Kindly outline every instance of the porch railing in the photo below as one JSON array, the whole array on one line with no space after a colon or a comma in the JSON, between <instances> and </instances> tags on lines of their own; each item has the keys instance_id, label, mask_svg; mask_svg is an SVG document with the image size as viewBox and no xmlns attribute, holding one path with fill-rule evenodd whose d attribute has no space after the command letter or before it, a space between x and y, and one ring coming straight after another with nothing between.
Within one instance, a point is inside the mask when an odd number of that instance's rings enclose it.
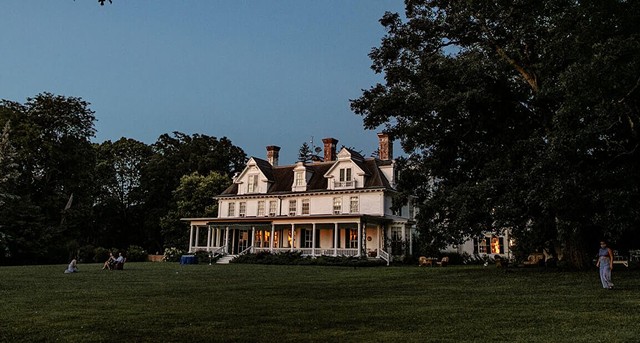
<instances>
[{"instance_id":1,"label":"porch railing","mask_svg":"<svg viewBox=\"0 0 640 343\"><path fill-rule=\"evenodd\" d=\"M219 255L224 255L225 249L224 251L224 246L220 247L216 247L209 251L212 256L215 257Z\"/></svg>"},{"instance_id":2,"label":"porch railing","mask_svg":"<svg viewBox=\"0 0 640 343\"><path fill-rule=\"evenodd\" d=\"M238 255L244 255L252 251L253 247L254 246L251 246L238 253Z\"/></svg>"},{"instance_id":3,"label":"porch railing","mask_svg":"<svg viewBox=\"0 0 640 343\"><path fill-rule=\"evenodd\" d=\"M382 259L387 262L387 267L390 263L390 254L387 252L381 249L379 250L378 251L378 256Z\"/></svg>"}]
</instances>

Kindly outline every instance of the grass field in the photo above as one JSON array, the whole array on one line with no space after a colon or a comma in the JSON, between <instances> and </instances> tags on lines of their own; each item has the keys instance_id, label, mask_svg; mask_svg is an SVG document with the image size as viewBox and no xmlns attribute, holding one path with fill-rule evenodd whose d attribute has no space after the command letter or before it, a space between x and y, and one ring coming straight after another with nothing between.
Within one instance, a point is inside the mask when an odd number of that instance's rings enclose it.
<instances>
[{"instance_id":1,"label":"grass field","mask_svg":"<svg viewBox=\"0 0 640 343\"><path fill-rule=\"evenodd\" d=\"M0 342L15 342L341 342L640 342L640 271L617 269L613 274L617 289L610 291L600 288L597 270L589 273L548 271L543 269L505 271L490 267L463 267L429 268L407 267L350 268L340 267L245 265L180 265L176 263L128 263L123 271L102 271L99 264L79 265L80 273L63 275L64 266L0 267Z\"/></svg>"}]
</instances>

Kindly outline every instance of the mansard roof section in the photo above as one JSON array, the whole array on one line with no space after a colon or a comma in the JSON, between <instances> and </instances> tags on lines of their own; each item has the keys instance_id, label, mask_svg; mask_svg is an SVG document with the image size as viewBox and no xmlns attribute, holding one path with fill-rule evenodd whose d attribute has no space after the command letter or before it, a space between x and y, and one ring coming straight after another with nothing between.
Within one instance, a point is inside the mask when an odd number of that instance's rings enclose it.
<instances>
[{"instance_id":1,"label":"mansard roof section","mask_svg":"<svg viewBox=\"0 0 640 343\"><path fill-rule=\"evenodd\" d=\"M252 166L256 166L266 179L270 182L275 182L274 178L271 165L268 161L258 158L254 157L250 157L247 164L243 170L238 176L234 178L234 183L236 183L236 180L241 180L245 176L247 172Z\"/></svg>"},{"instance_id":2,"label":"mansard roof section","mask_svg":"<svg viewBox=\"0 0 640 343\"><path fill-rule=\"evenodd\" d=\"M357 166L360 170L361 174L365 176L370 176L371 172L365 163L365 160L363 156L357 152L351 149L347 148L342 148L338 155L338 160L325 172L324 177L326 178L330 178L332 173L335 168L342 163L347 162L351 162Z\"/></svg>"},{"instance_id":3,"label":"mansard roof section","mask_svg":"<svg viewBox=\"0 0 640 343\"><path fill-rule=\"evenodd\" d=\"M328 173L340 162L353 162L364 173L365 177L364 188L381 188L392 189L389 181L379 169L379 166L390 165L390 161L383 161L371 158L364 159L361 155L356 152L356 159L351 159L349 154L349 160L322 162L316 162L305 165L306 170L311 173L311 177L308 182L306 192L313 192L330 190L328 185L329 181L325 176ZM269 176L265 175L271 182L266 194L262 193L261 195L278 194L292 194L291 187L294 181L294 178L296 165L280 166L272 166L266 161L254 158L252 157L261 171L266 174L263 170L269 172ZM219 195L221 196L229 196L238 195L238 183L234 183Z\"/></svg>"},{"instance_id":4,"label":"mansard roof section","mask_svg":"<svg viewBox=\"0 0 640 343\"><path fill-rule=\"evenodd\" d=\"M371 175L366 178L365 187L366 188L383 187L389 189L393 189L390 182L384 174L380 171L379 167L384 165L388 165L392 164L391 161L384 161L377 159L368 159L364 161L364 163L369 171L371 171Z\"/></svg>"}]
</instances>

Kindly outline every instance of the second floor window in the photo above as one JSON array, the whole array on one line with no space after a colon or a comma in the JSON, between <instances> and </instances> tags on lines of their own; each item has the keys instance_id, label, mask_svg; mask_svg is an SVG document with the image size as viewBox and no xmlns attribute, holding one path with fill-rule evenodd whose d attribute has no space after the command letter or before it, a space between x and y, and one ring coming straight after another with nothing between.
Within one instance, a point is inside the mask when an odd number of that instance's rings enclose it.
<instances>
[{"instance_id":1,"label":"second floor window","mask_svg":"<svg viewBox=\"0 0 640 343\"><path fill-rule=\"evenodd\" d=\"M265 214L265 201L258 201L257 217L258 216L264 216Z\"/></svg>"},{"instance_id":2,"label":"second floor window","mask_svg":"<svg viewBox=\"0 0 640 343\"><path fill-rule=\"evenodd\" d=\"M334 198L333 201L333 210L334 214L341 214L342 212L342 198Z\"/></svg>"},{"instance_id":3,"label":"second floor window","mask_svg":"<svg viewBox=\"0 0 640 343\"><path fill-rule=\"evenodd\" d=\"M308 199L303 199L302 202L301 214L303 215L307 215L310 214L310 200Z\"/></svg>"},{"instance_id":4,"label":"second floor window","mask_svg":"<svg viewBox=\"0 0 640 343\"><path fill-rule=\"evenodd\" d=\"M240 202L239 205L239 216L241 217L245 217L246 215L246 202Z\"/></svg>"},{"instance_id":5,"label":"second floor window","mask_svg":"<svg viewBox=\"0 0 640 343\"><path fill-rule=\"evenodd\" d=\"M289 200L289 215L291 216L295 216L297 211L297 201L295 200Z\"/></svg>"},{"instance_id":6,"label":"second floor window","mask_svg":"<svg viewBox=\"0 0 640 343\"><path fill-rule=\"evenodd\" d=\"M269 203L269 216L276 216L276 208L277 204L275 200L270 200Z\"/></svg>"},{"instance_id":7,"label":"second floor window","mask_svg":"<svg viewBox=\"0 0 640 343\"><path fill-rule=\"evenodd\" d=\"M249 175L248 186L247 192L250 193L254 193L258 191L258 175L256 174L252 175Z\"/></svg>"},{"instance_id":8,"label":"second floor window","mask_svg":"<svg viewBox=\"0 0 640 343\"><path fill-rule=\"evenodd\" d=\"M359 211L359 199L357 196L353 196L351 197L350 198L350 213L358 213Z\"/></svg>"},{"instance_id":9,"label":"second floor window","mask_svg":"<svg viewBox=\"0 0 640 343\"><path fill-rule=\"evenodd\" d=\"M234 217L235 215L235 203L231 202L229 203L228 204L228 217Z\"/></svg>"}]
</instances>

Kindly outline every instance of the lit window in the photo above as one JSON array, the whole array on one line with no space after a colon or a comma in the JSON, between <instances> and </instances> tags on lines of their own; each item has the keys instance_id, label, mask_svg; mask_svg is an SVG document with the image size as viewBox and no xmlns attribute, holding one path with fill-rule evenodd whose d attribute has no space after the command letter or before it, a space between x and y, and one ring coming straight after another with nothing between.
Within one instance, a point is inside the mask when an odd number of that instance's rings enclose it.
<instances>
[{"instance_id":1,"label":"lit window","mask_svg":"<svg viewBox=\"0 0 640 343\"><path fill-rule=\"evenodd\" d=\"M350 213L358 213L359 211L359 199L357 196L353 196L351 197L350 198Z\"/></svg>"},{"instance_id":2,"label":"lit window","mask_svg":"<svg viewBox=\"0 0 640 343\"><path fill-rule=\"evenodd\" d=\"M341 214L342 212L342 198L337 197L333 199L333 208L334 214Z\"/></svg>"},{"instance_id":3,"label":"lit window","mask_svg":"<svg viewBox=\"0 0 640 343\"><path fill-rule=\"evenodd\" d=\"M307 215L310 214L310 200L308 199L303 199L302 202L301 214L303 215Z\"/></svg>"},{"instance_id":4,"label":"lit window","mask_svg":"<svg viewBox=\"0 0 640 343\"><path fill-rule=\"evenodd\" d=\"M246 215L246 202L240 202L239 205L239 216L241 217L245 217Z\"/></svg>"},{"instance_id":5,"label":"lit window","mask_svg":"<svg viewBox=\"0 0 640 343\"><path fill-rule=\"evenodd\" d=\"M257 217L258 216L264 216L265 214L265 201L258 201Z\"/></svg>"},{"instance_id":6,"label":"lit window","mask_svg":"<svg viewBox=\"0 0 640 343\"><path fill-rule=\"evenodd\" d=\"M277 204L275 200L270 200L269 203L269 216L276 216L276 208Z\"/></svg>"},{"instance_id":7,"label":"lit window","mask_svg":"<svg viewBox=\"0 0 640 343\"><path fill-rule=\"evenodd\" d=\"M235 215L235 203L231 202L228 205L228 217L234 217Z\"/></svg>"},{"instance_id":8,"label":"lit window","mask_svg":"<svg viewBox=\"0 0 640 343\"><path fill-rule=\"evenodd\" d=\"M358 236L357 229L351 229L349 235L349 244L350 248L358 248Z\"/></svg>"},{"instance_id":9,"label":"lit window","mask_svg":"<svg viewBox=\"0 0 640 343\"><path fill-rule=\"evenodd\" d=\"M297 201L295 200L290 200L289 203L289 216L295 216L297 211Z\"/></svg>"}]
</instances>

